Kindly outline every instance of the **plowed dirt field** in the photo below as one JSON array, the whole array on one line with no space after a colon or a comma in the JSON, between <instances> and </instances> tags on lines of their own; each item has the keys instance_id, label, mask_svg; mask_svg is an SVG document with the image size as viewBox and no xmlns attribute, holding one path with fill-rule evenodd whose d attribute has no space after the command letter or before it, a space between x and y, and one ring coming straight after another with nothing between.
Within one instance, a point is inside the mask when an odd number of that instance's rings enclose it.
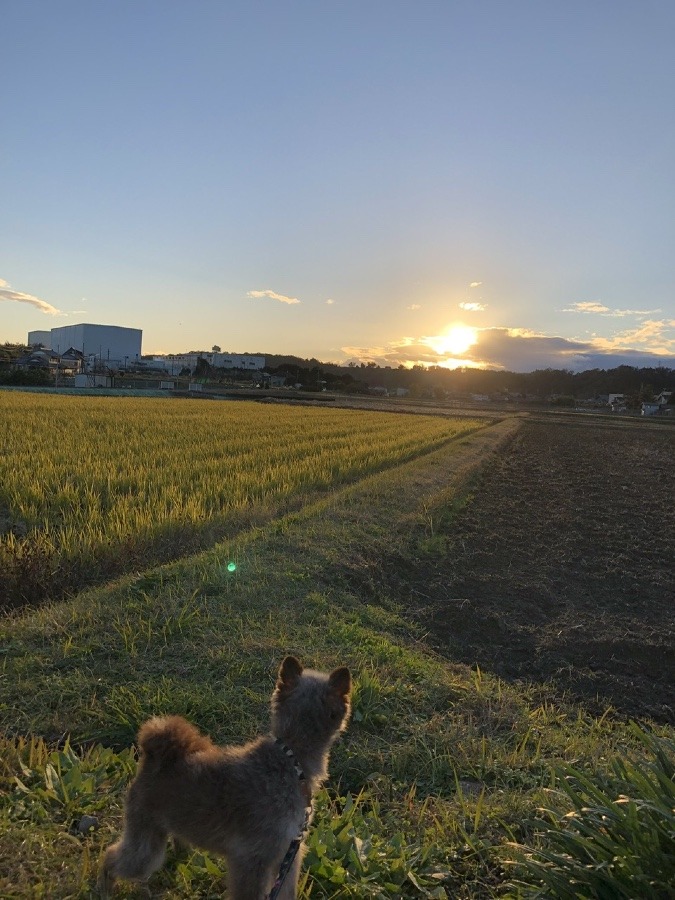
<instances>
[{"instance_id":1,"label":"plowed dirt field","mask_svg":"<svg viewBox=\"0 0 675 900\"><path fill-rule=\"evenodd\" d=\"M589 703L596 711L610 705L626 716L650 716L662 722L675 722L675 428L643 422L615 423L558 422L527 420L516 438L482 476L473 497L461 513L436 529L421 545L419 559L392 588L428 630L428 640L450 658L477 665L508 678L552 679L560 690Z\"/></svg>"}]
</instances>

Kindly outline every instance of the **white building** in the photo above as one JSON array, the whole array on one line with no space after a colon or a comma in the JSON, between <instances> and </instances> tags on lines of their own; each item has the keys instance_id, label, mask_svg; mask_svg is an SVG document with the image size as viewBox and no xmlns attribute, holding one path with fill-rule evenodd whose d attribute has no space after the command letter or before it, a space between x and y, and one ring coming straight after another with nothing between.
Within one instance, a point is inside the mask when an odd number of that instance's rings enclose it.
<instances>
[{"instance_id":1,"label":"white building","mask_svg":"<svg viewBox=\"0 0 675 900\"><path fill-rule=\"evenodd\" d=\"M36 330L28 333L28 339L27 343L29 347L33 347L37 345L41 345L47 349L51 349L51 331L47 330Z\"/></svg>"},{"instance_id":2,"label":"white building","mask_svg":"<svg viewBox=\"0 0 675 900\"><path fill-rule=\"evenodd\" d=\"M186 368L193 373L200 358L205 360L210 366L232 369L239 369L253 371L262 370L265 366L265 357L245 354L236 355L223 353L204 352L200 353L170 354L161 356L155 356L151 359L143 361L153 367L164 369L171 375L179 375L181 371Z\"/></svg>"},{"instance_id":3,"label":"white building","mask_svg":"<svg viewBox=\"0 0 675 900\"><path fill-rule=\"evenodd\" d=\"M49 348L57 354L62 354L72 348L82 352L86 363L89 368L97 364L107 368L122 369L138 364L141 356L142 330L120 326L89 324L80 324L55 327L48 333L42 331L28 332L28 344L48 343ZM49 333L48 342L44 338Z\"/></svg>"},{"instance_id":4,"label":"white building","mask_svg":"<svg viewBox=\"0 0 675 900\"><path fill-rule=\"evenodd\" d=\"M252 370L262 370L265 366L265 357L246 354L241 355L237 355L222 353L211 353L205 355L212 366L219 367Z\"/></svg>"}]
</instances>

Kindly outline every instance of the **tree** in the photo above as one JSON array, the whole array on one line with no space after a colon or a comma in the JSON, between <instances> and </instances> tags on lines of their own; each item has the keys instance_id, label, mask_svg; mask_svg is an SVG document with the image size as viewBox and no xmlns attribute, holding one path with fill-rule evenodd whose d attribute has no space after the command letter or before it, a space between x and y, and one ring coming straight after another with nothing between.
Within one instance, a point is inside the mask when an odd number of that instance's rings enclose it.
<instances>
[{"instance_id":1,"label":"tree","mask_svg":"<svg viewBox=\"0 0 675 900\"><path fill-rule=\"evenodd\" d=\"M52 378L48 370L43 368L34 368L30 369L16 369L9 371L0 372L0 384L16 385L23 386L48 386L53 384Z\"/></svg>"},{"instance_id":2,"label":"tree","mask_svg":"<svg viewBox=\"0 0 675 900\"><path fill-rule=\"evenodd\" d=\"M199 357L197 361L194 374L195 374L195 377L202 378L207 378L210 372L210 367L208 361L202 357Z\"/></svg>"},{"instance_id":3,"label":"tree","mask_svg":"<svg viewBox=\"0 0 675 900\"><path fill-rule=\"evenodd\" d=\"M12 362L16 359L26 354L29 350L28 345L8 342L4 342L0 347L0 358L4 361Z\"/></svg>"},{"instance_id":4,"label":"tree","mask_svg":"<svg viewBox=\"0 0 675 900\"><path fill-rule=\"evenodd\" d=\"M212 348L212 353L221 353L221 347L218 345L213 345Z\"/></svg>"}]
</instances>

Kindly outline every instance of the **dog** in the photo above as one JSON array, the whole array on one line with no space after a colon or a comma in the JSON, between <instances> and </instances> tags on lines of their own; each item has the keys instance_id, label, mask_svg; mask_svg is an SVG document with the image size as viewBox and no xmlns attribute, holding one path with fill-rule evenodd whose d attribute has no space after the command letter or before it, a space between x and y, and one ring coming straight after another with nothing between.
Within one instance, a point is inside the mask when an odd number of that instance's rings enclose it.
<instances>
[{"instance_id":1,"label":"dog","mask_svg":"<svg viewBox=\"0 0 675 900\"><path fill-rule=\"evenodd\" d=\"M347 725L350 713L351 676L348 667L336 668L330 675L307 669L292 655L282 661L271 701L271 735L260 737L247 745L219 747L181 716L153 717L140 728L138 739L141 755L138 771L127 793L123 837L106 850L97 882L102 898L110 898L116 879L143 881L164 864L168 836L179 846L192 846L227 857L229 893L232 900L263 900L273 891L278 900L295 900L302 855L302 838L310 821L312 797L326 777L330 747Z\"/></svg>"}]
</instances>

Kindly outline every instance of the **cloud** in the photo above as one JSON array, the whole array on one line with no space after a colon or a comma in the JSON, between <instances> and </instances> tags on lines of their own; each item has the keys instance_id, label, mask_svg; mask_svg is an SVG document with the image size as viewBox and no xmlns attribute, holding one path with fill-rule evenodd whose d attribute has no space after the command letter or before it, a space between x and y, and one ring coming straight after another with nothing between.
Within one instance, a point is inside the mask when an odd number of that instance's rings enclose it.
<instances>
[{"instance_id":1,"label":"cloud","mask_svg":"<svg viewBox=\"0 0 675 900\"><path fill-rule=\"evenodd\" d=\"M514 328L492 328L479 330L476 344L469 349L468 355L484 366L524 372L545 368L565 369L579 371L595 368L611 368L621 365L670 367L675 365L675 341L664 341L662 331L655 327L625 333L618 339L607 340L595 337L589 340L582 340L541 334L528 329Z\"/></svg>"},{"instance_id":2,"label":"cloud","mask_svg":"<svg viewBox=\"0 0 675 900\"><path fill-rule=\"evenodd\" d=\"M575 303L570 307L563 309L563 312L572 312L591 313L604 314L612 311L606 306L596 301L591 301L589 302L579 302Z\"/></svg>"},{"instance_id":3,"label":"cloud","mask_svg":"<svg viewBox=\"0 0 675 900\"><path fill-rule=\"evenodd\" d=\"M334 305L335 301L332 299L327 299L325 302L326 305Z\"/></svg>"},{"instance_id":4,"label":"cloud","mask_svg":"<svg viewBox=\"0 0 675 900\"><path fill-rule=\"evenodd\" d=\"M451 368L462 366L501 369L520 372L549 368L579 371L596 368L608 369L622 365L675 368L675 320L658 321L650 320L638 328L624 332L610 339L594 337L588 341L542 334L525 328L494 327L476 330L476 341L465 352L442 353L434 350L434 339L406 337L379 347L342 347L343 352L356 361L373 361L383 366L436 365Z\"/></svg>"},{"instance_id":5,"label":"cloud","mask_svg":"<svg viewBox=\"0 0 675 900\"><path fill-rule=\"evenodd\" d=\"M459 304L460 308L466 311L477 312L486 310L486 305L478 302L463 302Z\"/></svg>"},{"instance_id":6,"label":"cloud","mask_svg":"<svg viewBox=\"0 0 675 900\"><path fill-rule=\"evenodd\" d=\"M576 302L569 307L563 309L562 312L572 313L595 314L612 317L625 317L629 316L644 317L661 312L660 309L643 310L633 309L613 309L605 305L598 301Z\"/></svg>"},{"instance_id":7,"label":"cloud","mask_svg":"<svg viewBox=\"0 0 675 900\"><path fill-rule=\"evenodd\" d=\"M356 357L365 361L377 357L383 357L387 352L387 348L382 346L374 347L352 346L340 347L342 353L345 353L346 355Z\"/></svg>"},{"instance_id":8,"label":"cloud","mask_svg":"<svg viewBox=\"0 0 675 900\"><path fill-rule=\"evenodd\" d=\"M351 346L341 347L342 352L347 355L348 361L361 362L374 362L383 367L387 366L396 367L403 365L407 367L414 365L428 366L446 364L450 358L447 354L441 355L436 352L428 342L430 338L421 338L405 337L382 346L366 347ZM452 363L456 366L476 366L471 359L452 357Z\"/></svg>"},{"instance_id":9,"label":"cloud","mask_svg":"<svg viewBox=\"0 0 675 900\"><path fill-rule=\"evenodd\" d=\"M633 348L637 345L647 345L650 352L675 355L675 320L646 320L638 327L620 332L609 338L594 338L594 345L606 351L624 350Z\"/></svg>"},{"instance_id":10,"label":"cloud","mask_svg":"<svg viewBox=\"0 0 675 900\"><path fill-rule=\"evenodd\" d=\"M471 282L469 286L471 288L475 288L480 286L483 284L482 281L473 281L475 282Z\"/></svg>"},{"instance_id":11,"label":"cloud","mask_svg":"<svg viewBox=\"0 0 675 900\"><path fill-rule=\"evenodd\" d=\"M265 290L259 291L253 290L247 292L247 296L254 299L261 298L268 298L287 304L298 304L302 301L293 297L289 297L275 292L271 290Z\"/></svg>"},{"instance_id":12,"label":"cloud","mask_svg":"<svg viewBox=\"0 0 675 900\"><path fill-rule=\"evenodd\" d=\"M421 308L421 304L413 304L409 305L411 306L405 307L409 310L413 311L417 310Z\"/></svg>"},{"instance_id":13,"label":"cloud","mask_svg":"<svg viewBox=\"0 0 675 900\"><path fill-rule=\"evenodd\" d=\"M29 304L39 309L42 313L55 316L63 314L57 308L35 296L28 294L11 290L9 284L4 280L0 278L0 301L9 301Z\"/></svg>"}]
</instances>

